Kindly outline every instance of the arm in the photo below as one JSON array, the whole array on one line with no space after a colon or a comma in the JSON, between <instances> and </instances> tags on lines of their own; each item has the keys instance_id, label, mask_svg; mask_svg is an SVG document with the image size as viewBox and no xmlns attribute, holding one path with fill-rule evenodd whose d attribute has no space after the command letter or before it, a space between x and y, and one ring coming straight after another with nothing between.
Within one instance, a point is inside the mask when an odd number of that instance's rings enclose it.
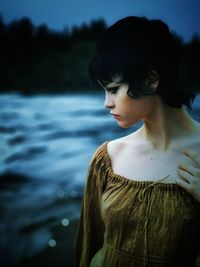
<instances>
[{"instance_id":1,"label":"arm","mask_svg":"<svg viewBox=\"0 0 200 267\"><path fill-rule=\"evenodd\" d=\"M104 225L103 220L101 216L101 198L103 187L103 179L101 179L101 173L97 164L96 155L94 155L89 168L88 171L87 179L83 197L81 213L78 228L76 237L75 250L75 267L89 267L92 258L97 251L102 247L103 243Z\"/></svg>"}]
</instances>

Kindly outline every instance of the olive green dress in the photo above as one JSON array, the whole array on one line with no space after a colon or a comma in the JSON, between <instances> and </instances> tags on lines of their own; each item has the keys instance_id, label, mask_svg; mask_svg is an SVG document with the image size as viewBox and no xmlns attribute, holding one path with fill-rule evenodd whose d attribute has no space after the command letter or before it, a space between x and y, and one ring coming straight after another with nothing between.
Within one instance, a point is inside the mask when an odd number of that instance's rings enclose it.
<instances>
[{"instance_id":1,"label":"olive green dress","mask_svg":"<svg viewBox=\"0 0 200 267\"><path fill-rule=\"evenodd\" d=\"M200 203L196 200L182 188L176 184L172 183L145 181L135 181L113 173L111 161L107 152L107 146L108 140L97 149L92 159L89 169L84 194L80 219L75 244L75 267L143 267L145 266L156 267L160 266L165 267L189 267L200 266L195 264L200 248Z\"/></svg>"}]
</instances>

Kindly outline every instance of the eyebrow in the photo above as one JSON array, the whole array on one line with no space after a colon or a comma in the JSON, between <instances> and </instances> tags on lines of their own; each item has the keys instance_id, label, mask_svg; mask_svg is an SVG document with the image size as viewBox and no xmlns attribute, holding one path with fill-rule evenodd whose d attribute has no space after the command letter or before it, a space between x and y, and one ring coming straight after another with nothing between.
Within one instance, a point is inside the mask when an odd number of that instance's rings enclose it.
<instances>
[{"instance_id":1,"label":"eyebrow","mask_svg":"<svg viewBox=\"0 0 200 267\"><path fill-rule=\"evenodd\" d=\"M108 85L103 85L98 79L98 82L100 85L101 86L106 90L110 90L114 88L119 87L121 83L119 82L113 82L106 84Z\"/></svg>"},{"instance_id":2,"label":"eyebrow","mask_svg":"<svg viewBox=\"0 0 200 267\"><path fill-rule=\"evenodd\" d=\"M120 82L116 83L117 82L113 82L109 84L106 86L106 89L110 89L120 86L121 83Z\"/></svg>"}]
</instances>

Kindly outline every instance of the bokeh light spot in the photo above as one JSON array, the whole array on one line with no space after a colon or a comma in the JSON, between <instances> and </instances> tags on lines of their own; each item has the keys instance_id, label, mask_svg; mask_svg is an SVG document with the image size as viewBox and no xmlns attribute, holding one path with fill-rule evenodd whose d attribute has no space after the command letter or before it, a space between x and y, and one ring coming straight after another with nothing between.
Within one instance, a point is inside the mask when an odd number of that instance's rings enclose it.
<instances>
[{"instance_id":1,"label":"bokeh light spot","mask_svg":"<svg viewBox=\"0 0 200 267\"><path fill-rule=\"evenodd\" d=\"M57 243L56 240L52 239L50 239L48 243L50 247L55 247Z\"/></svg>"},{"instance_id":2,"label":"bokeh light spot","mask_svg":"<svg viewBox=\"0 0 200 267\"><path fill-rule=\"evenodd\" d=\"M68 226L70 222L67 218L63 218L61 221L61 223L64 227Z\"/></svg>"}]
</instances>

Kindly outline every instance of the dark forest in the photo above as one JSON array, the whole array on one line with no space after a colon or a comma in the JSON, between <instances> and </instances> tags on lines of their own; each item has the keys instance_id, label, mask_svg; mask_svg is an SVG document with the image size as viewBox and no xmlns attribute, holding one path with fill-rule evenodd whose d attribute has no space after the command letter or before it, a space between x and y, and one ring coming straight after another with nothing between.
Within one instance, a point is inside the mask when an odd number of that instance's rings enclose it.
<instances>
[{"instance_id":1,"label":"dark forest","mask_svg":"<svg viewBox=\"0 0 200 267\"><path fill-rule=\"evenodd\" d=\"M25 17L14 21L6 25L0 16L0 56L1 60L0 73L0 92L7 92L18 91L24 94L53 93L62 93L70 91L85 91L97 89L90 83L88 75L87 67L90 56L96 40L100 34L104 31L107 26L104 19L93 20L88 24L84 23L78 27L74 25L70 31L67 26L61 31L50 30L47 25L43 24L38 26L34 26L31 20ZM200 40L199 36L193 36L192 40L188 43L184 43L180 36L175 35L181 43L180 74L180 85L199 91L200 85L200 70L199 66L200 58Z\"/></svg>"}]
</instances>

